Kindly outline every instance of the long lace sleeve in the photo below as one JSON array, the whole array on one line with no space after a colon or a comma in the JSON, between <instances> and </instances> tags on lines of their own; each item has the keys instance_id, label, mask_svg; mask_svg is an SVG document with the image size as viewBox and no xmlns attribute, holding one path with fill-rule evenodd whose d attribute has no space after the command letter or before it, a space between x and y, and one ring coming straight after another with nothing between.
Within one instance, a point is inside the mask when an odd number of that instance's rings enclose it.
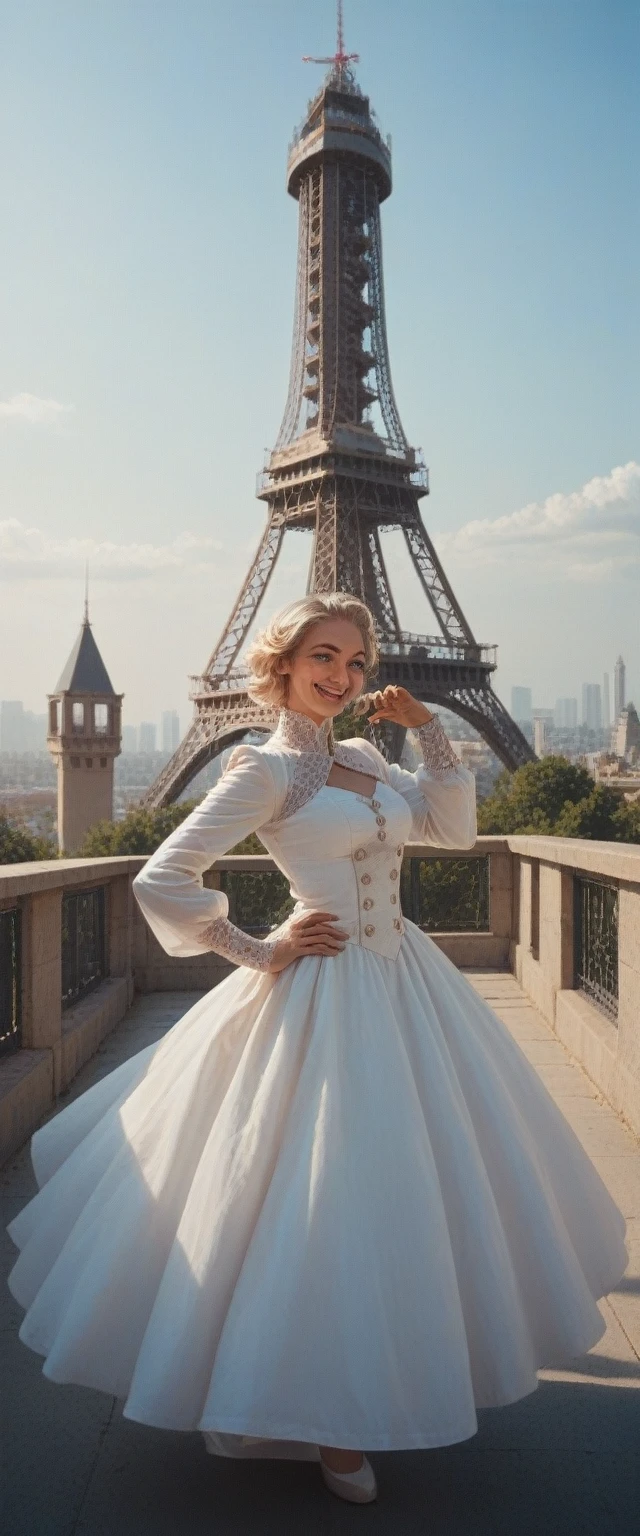
<instances>
[{"instance_id":1,"label":"long lace sleeve","mask_svg":"<svg viewBox=\"0 0 640 1536\"><path fill-rule=\"evenodd\" d=\"M434 716L429 722L414 731L424 760L414 773L393 763L387 763L375 746L367 741L353 742L359 748L364 748L375 765L379 777L383 778L404 797L412 812L411 836L414 841L447 848L471 848L477 839L475 776L458 759L438 718Z\"/></svg>"},{"instance_id":2,"label":"long lace sleeve","mask_svg":"<svg viewBox=\"0 0 640 1536\"><path fill-rule=\"evenodd\" d=\"M243 965L253 969L267 971L278 939L262 940L245 932L229 921L228 917L218 917L203 930L202 937L206 942L206 947L229 959L238 965Z\"/></svg>"},{"instance_id":3,"label":"long lace sleeve","mask_svg":"<svg viewBox=\"0 0 640 1536\"><path fill-rule=\"evenodd\" d=\"M236 750L226 772L202 802L151 856L132 884L136 899L155 936L170 955L189 956L213 949L239 963L266 971L273 951L273 941L257 939L245 934L228 921L228 898L223 891L204 888L202 876L214 861L250 833L266 823L275 812L276 791L272 774L259 749L244 745Z\"/></svg>"}]
</instances>

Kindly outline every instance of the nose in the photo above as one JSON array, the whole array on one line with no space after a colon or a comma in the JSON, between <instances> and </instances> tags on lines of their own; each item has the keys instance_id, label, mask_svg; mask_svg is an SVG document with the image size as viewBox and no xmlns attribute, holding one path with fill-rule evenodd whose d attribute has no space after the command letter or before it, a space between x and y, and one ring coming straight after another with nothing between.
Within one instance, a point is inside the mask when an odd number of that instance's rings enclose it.
<instances>
[{"instance_id":1,"label":"nose","mask_svg":"<svg viewBox=\"0 0 640 1536\"><path fill-rule=\"evenodd\" d=\"M332 670L331 681L331 685L340 691L344 691L347 687L349 683L349 675L346 666L342 665L338 663Z\"/></svg>"}]
</instances>

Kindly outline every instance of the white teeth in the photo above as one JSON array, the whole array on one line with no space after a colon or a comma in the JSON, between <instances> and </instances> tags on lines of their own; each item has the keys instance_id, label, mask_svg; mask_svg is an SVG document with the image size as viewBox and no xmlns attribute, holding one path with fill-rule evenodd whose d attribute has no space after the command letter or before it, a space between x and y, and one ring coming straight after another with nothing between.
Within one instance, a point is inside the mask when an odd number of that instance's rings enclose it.
<instances>
[{"instance_id":1,"label":"white teeth","mask_svg":"<svg viewBox=\"0 0 640 1536\"><path fill-rule=\"evenodd\" d=\"M335 693L327 689L322 687L322 685L315 685L317 691L323 696L334 701L339 700L344 696L344 692Z\"/></svg>"}]
</instances>

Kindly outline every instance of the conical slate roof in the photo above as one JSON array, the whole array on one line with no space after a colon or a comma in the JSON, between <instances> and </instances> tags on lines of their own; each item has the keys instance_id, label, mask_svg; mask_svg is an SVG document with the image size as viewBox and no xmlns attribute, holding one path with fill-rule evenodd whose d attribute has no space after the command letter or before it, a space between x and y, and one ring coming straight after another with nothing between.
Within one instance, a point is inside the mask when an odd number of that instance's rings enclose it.
<instances>
[{"instance_id":1,"label":"conical slate roof","mask_svg":"<svg viewBox=\"0 0 640 1536\"><path fill-rule=\"evenodd\" d=\"M56 693L66 692L84 694L116 695L91 630L90 622L85 618L78 637L60 677L55 690Z\"/></svg>"}]
</instances>

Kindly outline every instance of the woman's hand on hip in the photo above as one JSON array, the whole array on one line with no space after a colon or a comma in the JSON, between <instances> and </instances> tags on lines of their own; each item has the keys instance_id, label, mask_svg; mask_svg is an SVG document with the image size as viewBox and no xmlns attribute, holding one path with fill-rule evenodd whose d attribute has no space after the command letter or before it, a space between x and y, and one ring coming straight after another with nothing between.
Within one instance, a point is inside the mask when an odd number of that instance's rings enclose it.
<instances>
[{"instance_id":1,"label":"woman's hand on hip","mask_svg":"<svg viewBox=\"0 0 640 1536\"><path fill-rule=\"evenodd\" d=\"M346 931L335 926L337 919L335 914L320 912L313 912L289 918L282 936L276 942L271 961L268 968L270 973L278 973L296 960L308 955L334 956L340 953L344 948L348 935Z\"/></svg>"}]
</instances>

